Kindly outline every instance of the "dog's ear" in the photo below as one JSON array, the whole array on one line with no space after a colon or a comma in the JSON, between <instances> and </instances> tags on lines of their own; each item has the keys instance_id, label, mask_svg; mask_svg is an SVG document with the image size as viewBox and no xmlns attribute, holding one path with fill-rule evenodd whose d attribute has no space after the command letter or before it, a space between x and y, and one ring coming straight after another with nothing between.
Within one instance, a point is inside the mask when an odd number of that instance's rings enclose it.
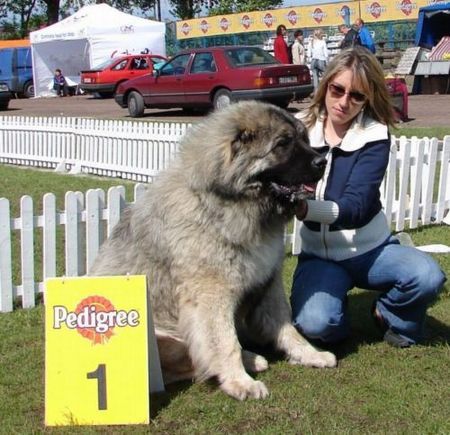
<instances>
[{"instance_id":1,"label":"dog's ear","mask_svg":"<svg viewBox=\"0 0 450 435\"><path fill-rule=\"evenodd\" d=\"M234 139L231 143L230 152L231 150L230 157L230 161L234 159L235 155L239 152L243 145L253 142L256 136L256 132L252 130L246 129L239 130Z\"/></svg>"},{"instance_id":2,"label":"dog's ear","mask_svg":"<svg viewBox=\"0 0 450 435\"><path fill-rule=\"evenodd\" d=\"M299 138L304 142L308 144L309 144L309 140L308 131L304 123L298 119L296 120L296 129L298 134L298 138Z\"/></svg>"},{"instance_id":3,"label":"dog's ear","mask_svg":"<svg viewBox=\"0 0 450 435\"><path fill-rule=\"evenodd\" d=\"M252 130L246 129L244 129L240 131L239 132L236 139L240 141L241 143L246 144L250 142L254 141L254 140L256 136L256 132Z\"/></svg>"}]
</instances>

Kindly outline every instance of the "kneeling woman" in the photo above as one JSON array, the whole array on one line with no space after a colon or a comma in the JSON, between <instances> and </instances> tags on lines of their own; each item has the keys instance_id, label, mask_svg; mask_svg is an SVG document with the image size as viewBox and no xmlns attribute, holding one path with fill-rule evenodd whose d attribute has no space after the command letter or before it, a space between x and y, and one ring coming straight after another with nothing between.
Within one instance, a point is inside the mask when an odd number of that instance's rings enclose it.
<instances>
[{"instance_id":1,"label":"kneeling woman","mask_svg":"<svg viewBox=\"0 0 450 435\"><path fill-rule=\"evenodd\" d=\"M328 159L325 174L316 189L315 200L302 201L297 210L297 218L303 221L300 231L302 249L294 276L291 300L294 324L305 336L325 342L335 342L343 339L350 333L346 301L348 292L355 286L381 292L372 309L373 317L384 333L384 339L393 346L406 347L418 342L421 338L427 306L435 299L446 278L432 257L412 247L403 246L391 233L380 202L380 188L388 163L390 152L390 138L388 127L393 125L393 112L381 67L374 55L364 48L359 47L339 53L329 65L309 108L298 115L308 128L311 145Z\"/></svg>"}]
</instances>

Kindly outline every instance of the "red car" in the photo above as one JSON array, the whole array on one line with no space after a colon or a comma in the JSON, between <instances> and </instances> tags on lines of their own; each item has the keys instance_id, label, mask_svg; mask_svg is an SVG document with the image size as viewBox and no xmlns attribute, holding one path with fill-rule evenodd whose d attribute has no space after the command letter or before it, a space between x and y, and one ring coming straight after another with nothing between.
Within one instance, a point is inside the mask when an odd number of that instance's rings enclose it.
<instances>
[{"instance_id":1,"label":"red car","mask_svg":"<svg viewBox=\"0 0 450 435\"><path fill-rule=\"evenodd\" d=\"M81 79L80 86L83 91L90 92L96 92L103 97L111 97L119 84L129 79L139 77L145 74L152 73L155 64L167 61L164 56L149 54L139 54L137 55L127 55L110 59L91 70L81 71Z\"/></svg>"},{"instance_id":2,"label":"red car","mask_svg":"<svg viewBox=\"0 0 450 435\"><path fill-rule=\"evenodd\" d=\"M307 66L281 64L271 55L261 48L253 46L227 46L187 50L177 55L152 74L130 80L119 85L116 91L115 100L121 107L127 108L132 117L142 116L146 108L168 108L172 107L191 108L219 108L227 105L234 101L249 99L263 100L274 103L282 107L287 107L290 101L308 96L313 92L309 70Z\"/></svg>"}]
</instances>

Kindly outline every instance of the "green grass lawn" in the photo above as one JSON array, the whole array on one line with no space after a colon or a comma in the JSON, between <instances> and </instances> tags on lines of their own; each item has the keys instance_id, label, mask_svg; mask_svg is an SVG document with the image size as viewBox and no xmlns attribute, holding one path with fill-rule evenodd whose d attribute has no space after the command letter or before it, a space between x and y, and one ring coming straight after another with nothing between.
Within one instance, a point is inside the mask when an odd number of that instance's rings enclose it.
<instances>
[{"instance_id":1,"label":"green grass lawn","mask_svg":"<svg viewBox=\"0 0 450 435\"><path fill-rule=\"evenodd\" d=\"M0 428L1 434L56 433L80 434L101 433L213 434L219 433L278 434L359 434L363 433L428 434L450 434L450 382L449 373L450 351L450 297L447 285L437 302L429 309L427 336L425 344L408 349L395 349L382 342L369 314L371 303L376 294L356 289L350 294L349 305L352 322L352 337L333 349L340 362L336 369L314 369L289 365L274 355L267 355L272 362L270 370L256 376L266 384L272 394L267 400L238 402L224 395L212 381L201 384L181 383L170 386L166 393L151 397L152 423L148 426L93 427L46 429L44 425L44 311L42 305L30 310L20 309L8 314L0 314ZM84 191L90 188L106 188L112 185L127 184L128 191L132 191L132 183L90 177L68 176L47 172L12 168L0 164L1 188L0 195L10 199L13 209L17 211L18 199L22 194L30 194L39 202L43 193L51 191L57 194L59 200L68 189ZM416 245L436 243L450 244L450 230L443 226L431 226L408 232ZM296 258L286 253L283 276L288 294ZM446 273L450 275L450 255L436 255L437 259Z\"/></svg>"}]
</instances>

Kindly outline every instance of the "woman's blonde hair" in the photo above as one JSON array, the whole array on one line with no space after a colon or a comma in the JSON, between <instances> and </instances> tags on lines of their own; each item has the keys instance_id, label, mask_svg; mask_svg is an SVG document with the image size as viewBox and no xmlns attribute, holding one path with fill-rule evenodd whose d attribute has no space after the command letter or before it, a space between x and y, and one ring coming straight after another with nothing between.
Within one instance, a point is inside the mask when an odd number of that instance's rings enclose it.
<instances>
[{"instance_id":1,"label":"woman's blonde hair","mask_svg":"<svg viewBox=\"0 0 450 435\"><path fill-rule=\"evenodd\" d=\"M353 82L358 88L368 98L363 106L365 115L369 116L375 120L388 126L394 126L394 121L393 108L389 94L385 83L384 74L380 64L376 57L368 50L362 47L356 47L349 49L345 49L335 56L328 66L321 80L310 105L307 110L307 114L303 119L308 128L312 127L325 109L325 100L329 83L339 74L347 70L351 70L353 74Z\"/></svg>"},{"instance_id":2,"label":"woman's blonde hair","mask_svg":"<svg viewBox=\"0 0 450 435\"><path fill-rule=\"evenodd\" d=\"M322 39L323 35L322 29L315 29L313 33L313 37L318 39Z\"/></svg>"}]
</instances>

